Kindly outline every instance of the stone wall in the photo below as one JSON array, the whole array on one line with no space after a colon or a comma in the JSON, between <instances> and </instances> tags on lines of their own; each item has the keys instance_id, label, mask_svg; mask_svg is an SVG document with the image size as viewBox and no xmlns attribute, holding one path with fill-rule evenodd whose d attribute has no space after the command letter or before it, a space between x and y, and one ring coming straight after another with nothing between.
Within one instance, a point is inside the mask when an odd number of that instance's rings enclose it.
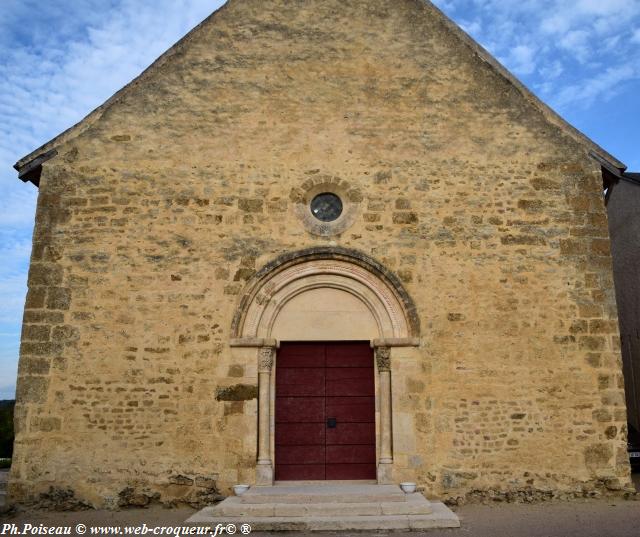
<instances>
[{"instance_id":1,"label":"stone wall","mask_svg":"<svg viewBox=\"0 0 640 537\"><path fill-rule=\"evenodd\" d=\"M326 244L355 249L373 257L399 277L416 304L422 330L419 350L392 350L394 445L397 477L417 480L429 494L453 498L479 491L590 491L599 487L620 488L629 484L625 439L626 420L607 226L599 168L568 132L550 122L539 106L477 55L478 51L457 36L431 6L415 0L320 1L232 0L58 147L58 155L43 166L22 339L16 414L17 440L9 492L16 502L35 500L53 485L90 504L113 506L151 501L206 501L235 483L253 480L256 454L256 352L230 352L231 323L248 278L283 252ZM362 193L354 223L339 236L322 237L309 233L294 209L300 186L306 181L341 181Z\"/></svg>"}]
</instances>

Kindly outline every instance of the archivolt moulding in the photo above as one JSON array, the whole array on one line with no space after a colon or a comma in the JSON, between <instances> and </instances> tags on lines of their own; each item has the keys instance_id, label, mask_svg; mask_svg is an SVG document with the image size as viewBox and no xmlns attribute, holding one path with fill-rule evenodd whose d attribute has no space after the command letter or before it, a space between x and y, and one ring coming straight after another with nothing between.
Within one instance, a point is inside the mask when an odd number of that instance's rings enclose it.
<instances>
[{"instance_id":1,"label":"archivolt moulding","mask_svg":"<svg viewBox=\"0 0 640 537\"><path fill-rule=\"evenodd\" d=\"M375 325L367 339L402 339L419 337L420 329L415 305L396 276L375 260L357 251L333 247L323 247L304 250L283 255L261 269L249 283L233 321L232 328L232 338L243 339L268 339L273 337L273 328L279 316L291 301L304 294L319 289L329 289L346 293L358 300L371 315ZM333 339L329 332L326 339Z\"/></svg>"}]
</instances>

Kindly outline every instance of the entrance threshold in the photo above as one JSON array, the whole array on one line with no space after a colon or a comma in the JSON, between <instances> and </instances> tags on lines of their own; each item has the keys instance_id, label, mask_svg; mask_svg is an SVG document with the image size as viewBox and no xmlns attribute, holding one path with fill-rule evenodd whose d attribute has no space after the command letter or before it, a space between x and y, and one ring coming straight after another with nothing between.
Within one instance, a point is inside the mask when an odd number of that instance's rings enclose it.
<instances>
[{"instance_id":1,"label":"entrance threshold","mask_svg":"<svg viewBox=\"0 0 640 537\"><path fill-rule=\"evenodd\" d=\"M230 497L217 505L208 507L193 515L187 522L191 524L215 526L221 524L234 524L239 527L243 524L249 524L255 531L327 531L350 530L358 531L399 530L403 531L450 527L459 527L460 523L456 515L442 503L427 500L419 493L406 494L396 485L368 484L358 481L354 484L339 484L323 481L319 484L310 484L296 485L279 483L272 487L253 487L240 496Z\"/></svg>"},{"instance_id":2,"label":"entrance threshold","mask_svg":"<svg viewBox=\"0 0 640 537\"><path fill-rule=\"evenodd\" d=\"M349 485L377 485L377 480L311 480L287 481L281 480L283 481L275 481L273 486L304 486L309 485L318 486Z\"/></svg>"}]
</instances>

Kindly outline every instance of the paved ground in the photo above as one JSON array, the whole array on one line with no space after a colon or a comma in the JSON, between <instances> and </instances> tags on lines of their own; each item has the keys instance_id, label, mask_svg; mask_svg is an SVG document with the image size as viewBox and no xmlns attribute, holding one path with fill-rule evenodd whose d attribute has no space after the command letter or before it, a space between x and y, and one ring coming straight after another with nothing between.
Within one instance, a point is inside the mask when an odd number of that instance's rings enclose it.
<instances>
[{"instance_id":1,"label":"paved ground","mask_svg":"<svg viewBox=\"0 0 640 537\"><path fill-rule=\"evenodd\" d=\"M468 505L455 509L463 524L459 530L432 530L428 532L411 533L410 536L442 537L640 537L640 501L608 500L587 500L571 502L554 502L530 505L523 504ZM0 535L9 533L2 531L3 524L14 523L20 530L24 524L52 526L70 526L74 529L77 524L84 524L88 529L85 535L91 535L90 527L107 526L123 526L174 527L182 524L195 510L187 508L169 509L157 507L146 509L134 509L115 512L109 511L55 512L42 511L14 513L10 516L0 514ZM313 533L314 537L337 535L344 537L355 535L361 537L369 532L356 534L350 533ZM634 482L640 491L640 474L634 474ZM254 532L255 537L268 535L260 532ZM305 534L297 533L290 536L301 537ZM377 535L389 535L383 531Z\"/></svg>"},{"instance_id":2,"label":"paved ground","mask_svg":"<svg viewBox=\"0 0 640 537\"><path fill-rule=\"evenodd\" d=\"M463 527L453 530L437 530L410 534L415 536L438 537L634 537L640 536L640 501L623 501L590 500L577 502L556 502L532 505L516 504L500 504L489 506L475 505L463 506L457 510ZM89 526L140 526L144 523L150 527L179 525L195 511L187 508L173 509L154 507L149 509L128 510L117 512L93 511L57 513L53 512L20 513L10 517L4 517L3 523L14 523L20 527L24 524L55 526L63 525L75 527L79 523ZM356 534L342 533L341 537L356 535L360 537L365 533ZM317 537L337 534L323 533L313 533ZM255 532L254 536L264 536L268 534ZM287 534L298 537L304 534Z\"/></svg>"}]
</instances>

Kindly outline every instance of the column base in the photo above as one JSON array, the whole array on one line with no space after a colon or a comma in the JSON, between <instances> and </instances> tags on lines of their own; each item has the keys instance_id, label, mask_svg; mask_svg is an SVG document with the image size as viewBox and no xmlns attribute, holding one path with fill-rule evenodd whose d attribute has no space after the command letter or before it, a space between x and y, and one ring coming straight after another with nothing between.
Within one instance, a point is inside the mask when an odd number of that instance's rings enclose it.
<instances>
[{"instance_id":1,"label":"column base","mask_svg":"<svg viewBox=\"0 0 640 537\"><path fill-rule=\"evenodd\" d=\"M273 467L271 463L260 463L256 465L256 486L273 486L274 476Z\"/></svg>"},{"instance_id":2,"label":"column base","mask_svg":"<svg viewBox=\"0 0 640 537\"><path fill-rule=\"evenodd\" d=\"M377 480L378 484L394 484L393 475L393 465L390 463L379 463L377 469Z\"/></svg>"}]
</instances>

